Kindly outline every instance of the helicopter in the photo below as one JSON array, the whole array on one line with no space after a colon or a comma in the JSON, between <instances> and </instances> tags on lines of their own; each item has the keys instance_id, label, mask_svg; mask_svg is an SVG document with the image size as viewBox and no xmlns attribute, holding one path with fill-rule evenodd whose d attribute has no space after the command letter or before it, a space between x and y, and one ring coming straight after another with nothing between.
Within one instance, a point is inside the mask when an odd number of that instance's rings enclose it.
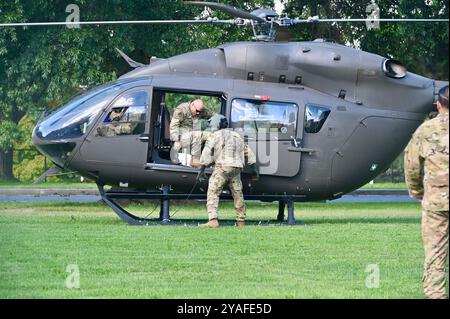
<instances>
[{"instance_id":1,"label":"helicopter","mask_svg":"<svg viewBox=\"0 0 450 319\"><path fill-rule=\"evenodd\" d=\"M227 43L214 48L191 52L164 59L152 58L148 65L136 62L119 50L120 54L133 69L113 82L96 87L75 98L52 113L42 117L33 130L32 144L56 165L42 176L48 176L62 169L69 169L96 182L103 201L124 221L132 225L147 225L152 219L136 216L119 205L117 199L157 199L161 200L159 223L168 224L172 222L169 210L169 199L205 199L207 184L196 183L198 169L187 165L175 165L170 158L171 142L169 134L170 114L166 101L173 96L199 96L216 103L216 111L227 118L231 128L240 134L257 156L260 178L257 182L244 170L242 175L244 199L279 202L277 221L284 222L286 205L288 210L287 225L295 225L294 202L333 200L366 184L384 171L403 150L418 126L433 108L438 90L449 82L431 79L409 72L401 62L322 39L300 42L275 42L277 32L285 27L301 23L339 22L345 19L330 20L282 18L273 10L259 9L251 12L216 2L191 1L185 3L220 10L234 17L231 21L218 19L167 21L167 23L225 23L252 28L254 35L253 41ZM111 124L111 112L120 112L122 121L133 129L124 134L103 134ZM106 190L104 185L119 186L120 190ZM402 21L406 19L376 19L380 21ZM231 198L226 189L220 198ZM166 23L162 21L145 21L145 23Z\"/></svg>"}]
</instances>

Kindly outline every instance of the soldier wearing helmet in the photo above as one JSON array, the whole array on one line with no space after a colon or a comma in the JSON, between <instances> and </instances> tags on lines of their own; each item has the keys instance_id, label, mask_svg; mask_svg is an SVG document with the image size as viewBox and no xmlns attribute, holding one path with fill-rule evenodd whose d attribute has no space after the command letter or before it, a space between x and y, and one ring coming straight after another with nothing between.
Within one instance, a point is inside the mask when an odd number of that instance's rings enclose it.
<instances>
[{"instance_id":1,"label":"soldier wearing helmet","mask_svg":"<svg viewBox=\"0 0 450 319\"><path fill-rule=\"evenodd\" d=\"M245 164L251 165L255 176L260 175L255 165L256 161L256 157L250 148L245 144L240 135L228 128L228 121L223 115L217 114L210 119L210 126L213 133L206 143L200 159L202 167L196 180L201 181L205 181L205 167L214 164L214 169L209 181L207 195L207 200L208 222L199 226L205 228L215 228L219 226L217 210L219 203L219 198L224 186L228 185L234 200L234 206L236 210L238 226L245 226L246 208L242 191L241 172Z\"/></svg>"}]
</instances>

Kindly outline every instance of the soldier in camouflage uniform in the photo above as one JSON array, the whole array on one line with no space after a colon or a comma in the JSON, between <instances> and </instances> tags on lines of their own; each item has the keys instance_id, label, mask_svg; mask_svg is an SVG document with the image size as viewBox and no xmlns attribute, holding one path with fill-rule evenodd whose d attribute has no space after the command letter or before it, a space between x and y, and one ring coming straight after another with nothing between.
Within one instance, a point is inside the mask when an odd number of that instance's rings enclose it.
<instances>
[{"instance_id":1,"label":"soldier in camouflage uniform","mask_svg":"<svg viewBox=\"0 0 450 319\"><path fill-rule=\"evenodd\" d=\"M191 163L190 161L190 166L195 167L201 167L200 160L202 149L202 147L213 133L209 131L204 130L202 131L196 131L188 132L183 134L180 139L180 143L182 148L187 150L192 156Z\"/></svg>"},{"instance_id":2,"label":"soldier in camouflage uniform","mask_svg":"<svg viewBox=\"0 0 450 319\"><path fill-rule=\"evenodd\" d=\"M200 131L200 124L199 120L210 118L214 113L204 108L204 102L202 99L198 99L191 102L179 104L174 111L170 124L170 138L174 143L171 152L172 161L178 164L178 158L175 156L180 149L187 147L186 143L188 140L190 144L192 141L195 145L191 146L195 151L201 149L201 142L207 139L201 133L189 134L194 131ZM198 151L196 156L199 156Z\"/></svg>"},{"instance_id":3,"label":"soldier in camouflage uniform","mask_svg":"<svg viewBox=\"0 0 450 319\"><path fill-rule=\"evenodd\" d=\"M109 115L109 121L103 126L97 128L97 134L100 136L106 136L108 137L120 135L127 135L131 134L136 126L135 123L124 122L120 122L127 109L128 108L116 108L111 111Z\"/></svg>"},{"instance_id":4,"label":"soldier in camouflage uniform","mask_svg":"<svg viewBox=\"0 0 450 319\"><path fill-rule=\"evenodd\" d=\"M224 186L228 185L234 200L234 205L237 215L237 226L245 226L246 208L244 201L242 190L241 173L242 169L246 163L252 166L254 174L258 175L255 164L256 158L253 152L244 142L239 134L227 128L229 123L223 115L215 115L211 120L211 126L214 133L206 143L200 159L202 167L198 180L202 181L205 177L204 172L204 168L214 162L214 169L209 181L207 196L207 207L209 222L198 226L205 228L215 228L219 226L217 210L219 203L219 198ZM216 126L218 130L213 129Z\"/></svg>"},{"instance_id":5,"label":"soldier in camouflage uniform","mask_svg":"<svg viewBox=\"0 0 450 319\"><path fill-rule=\"evenodd\" d=\"M422 202L422 234L425 256L423 282L425 298L442 299L447 298L445 289L446 279L445 264L448 256L449 206L449 120L448 97L448 85L439 91L439 97L437 102L438 116L422 124L414 134L405 152L405 176L410 195Z\"/></svg>"}]
</instances>

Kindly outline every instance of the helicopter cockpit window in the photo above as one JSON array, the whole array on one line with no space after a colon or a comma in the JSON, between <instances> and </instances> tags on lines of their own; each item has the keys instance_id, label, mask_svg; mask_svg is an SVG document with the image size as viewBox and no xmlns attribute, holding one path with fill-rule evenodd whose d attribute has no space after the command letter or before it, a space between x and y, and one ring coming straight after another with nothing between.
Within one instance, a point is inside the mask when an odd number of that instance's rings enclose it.
<instances>
[{"instance_id":1,"label":"helicopter cockpit window","mask_svg":"<svg viewBox=\"0 0 450 319\"><path fill-rule=\"evenodd\" d=\"M135 92L128 93L120 97L113 105L101 124L97 129L96 135L101 136L135 135L144 133L145 129L146 114L148 105L148 93L145 91L133 91Z\"/></svg>"},{"instance_id":2,"label":"helicopter cockpit window","mask_svg":"<svg viewBox=\"0 0 450 319\"><path fill-rule=\"evenodd\" d=\"M231 127L235 129L238 132L242 132L250 134L267 134L272 133L277 134L277 139L289 138L295 134L298 110L298 106L293 103L261 101L242 99L235 99L232 101L231 122Z\"/></svg>"},{"instance_id":3,"label":"helicopter cockpit window","mask_svg":"<svg viewBox=\"0 0 450 319\"><path fill-rule=\"evenodd\" d=\"M321 106L311 104L307 104L305 111L305 119L304 128L306 133L318 133L321 129L325 122L331 111L329 108Z\"/></svg>"},{"instance_id":4,"label":"helicopter cockpit window","mask_svg":"<svg viewBox=\"0 0 450 319\"><path fill-rule=\"evenodd\" d=\"M77 138L85 134L92 123L99 113L110 101L116 95L122 90L124 86L129 85L130 81L120 81L113 84L109 83L92 90L78 97L73 100L63 108L51 114L42 120L38 125L36 129L36 134L40 139L53 140Z\"/></svg>"}]
</instances>

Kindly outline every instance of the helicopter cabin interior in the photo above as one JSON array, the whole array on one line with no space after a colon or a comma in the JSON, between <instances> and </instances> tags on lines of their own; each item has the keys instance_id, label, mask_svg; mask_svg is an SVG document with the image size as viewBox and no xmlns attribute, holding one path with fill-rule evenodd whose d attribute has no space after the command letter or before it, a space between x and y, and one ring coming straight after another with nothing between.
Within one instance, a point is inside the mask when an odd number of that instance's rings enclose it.
<instances>
[{"instance_id":1,"label":"helicopter cabin interior","mask_svg":"<svg viewBox=\"0 0 450 319\"><path fill-rule=\"evenodd\" d=\"M230 127L240 134L257 156L261 174L285 176L293 176L297 174L299 166L292 166L278 165L279 156L299 164L300 154L297 150L293 151L287 148L294 146L298 136L298 116L303 112L302 107L295 103L274 101L262 99L256 99L254 95L240 94L235 96L228 95L221 92L210 92L171 90L154 88L152 97L149 136L150 140L148 154L147 168L152 169L182 170L183 171L195 169L187 164L190 160L186 159L176 168L171 159L171 143L169 128L174 109L181 103L200 98L205 101L205 108L215 113L220 113L228 118ZM182 158L181 154L177 154Z\"/></svg>"},{"instance_id":2,"label":"helicopter cabin interior","mask_svg":"<svg viewBox=\"0 0 450 319\"><path fill-rule=\"evenodd\" d=\"M170 139L170 124L175 108L182 103L190 102L196 99L202 99L205 103L205 108L215 113L225 114L226 104L226 97L221 93L189 91L180 91L154 88L152 97L150 126L149 133L149 137L152 141L149 146L147 163L152 163L168 165L173 165L170 154L173 142ZM194 120L194 127L200 129L200 122Z\"/></svg>"}]
</instances>

